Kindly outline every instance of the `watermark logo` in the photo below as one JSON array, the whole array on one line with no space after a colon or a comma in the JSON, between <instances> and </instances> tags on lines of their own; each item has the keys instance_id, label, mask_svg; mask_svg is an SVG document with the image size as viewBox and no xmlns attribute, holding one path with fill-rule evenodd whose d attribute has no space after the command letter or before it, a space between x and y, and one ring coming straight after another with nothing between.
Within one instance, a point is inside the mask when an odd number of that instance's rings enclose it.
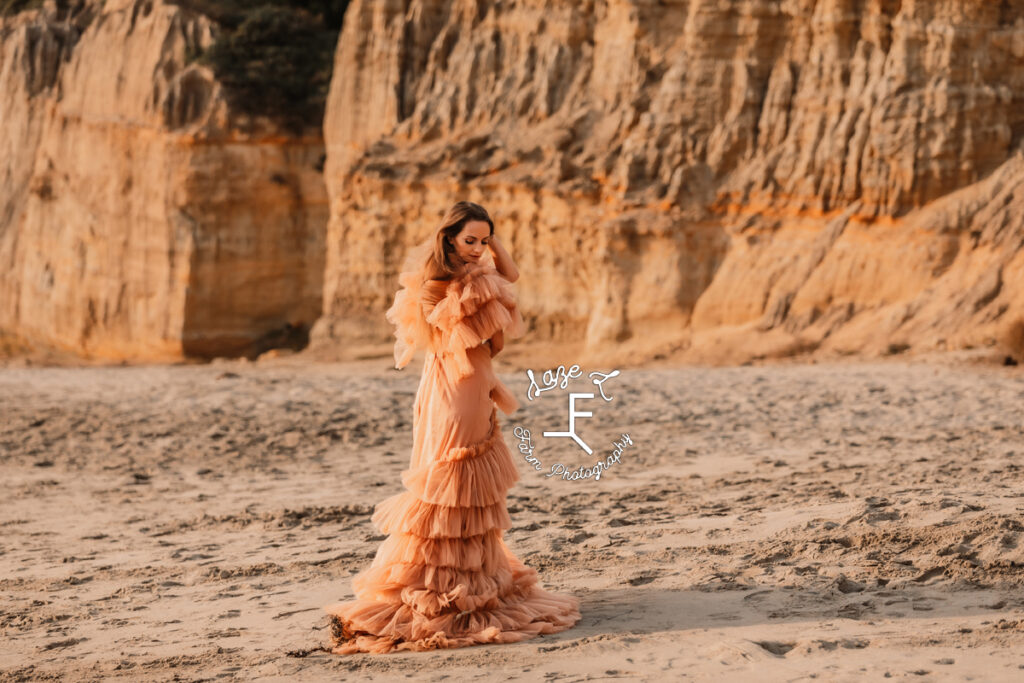
<instances>
[{"instance_id":1,"label":"watermark logo","mask_svg":"<svg viewBox=\"0 0 1024 683\"><path fill-rule=\"evenodd\" d=\"M591 466L581 465L575 469L562 463L554 463L545 477L560 476L563 480L572 481L591 478L598 480L607 469L619 463L623 450L635 444L628 433L622 433L617 439L612 441L613 450L605 457L596 461ZM543 432L544 437L569 439L590 457L595 451L577 432L577 418L594 418L593 410L583 410L576 402L582 400L597 400L594 393L568 392L567 431L548 430ZM544 371L539 384L532 368L526 371L530 381L526 397L532 401L544 393L557 389L567 390L570 381L584 376L578 365L574 364L567 371L563 364L554 369ZM543 471L544 466L534 452L536 447L529 429L518 426L512 432L520 441L518 448L526 461L538 471ZM590 372L588 376L605 402L610 402L614 399L605 393L604 382L620 375L619 369L608 373Z\"/></svg>"}]
</instances>

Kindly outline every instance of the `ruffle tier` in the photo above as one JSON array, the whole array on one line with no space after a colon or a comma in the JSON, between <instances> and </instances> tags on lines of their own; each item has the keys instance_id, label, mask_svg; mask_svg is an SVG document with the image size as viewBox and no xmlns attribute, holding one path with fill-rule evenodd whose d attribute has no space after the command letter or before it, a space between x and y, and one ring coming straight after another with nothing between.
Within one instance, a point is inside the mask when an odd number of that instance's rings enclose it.
<instances>
[{"instance_id":1,"label":"ruffle tier","mask_svg":"<svg viewBox=\"0 0 1024 683\"><path fill-rule=\"evenodd\" d=\"M406 491L381 501L377 506L371 520L375 527L385 534L400 533L410 533L425 538L460 538L478 535L492 529L507 529L511 527L511 520L504 500L487 505L462 507L441 505L424 502L410 492Z\"/></svg>"},{"instance_id":2,"label":"ruffle tier","mask_svg":"<svg viewBox=\"0 0 1024 683\"><path fill-rule=\"evenodd\" d=\"M401 476L404 487L422 502L438 506L461 507L478 507L489 506L505 500L508 490L520 477L511 452L502 437L496 409L492 407L490 420L491 426L488 437L483 441L472 446L451 448L436 460L402 472Z\"/></svg>"},{"instance_id":3,"label":"ruffle tier","mask_svg":"<svg viewBox=\"0 0 1024 683\"><path fill-rule=\"evenodd\" d=\"M405 588L421 589L441 594L448 594L464 584L466 592L473 595L486 595L499 594L503 588L516 581L536 580L536 571L531 568L518 569L510 564L482 571L421 564L401 563L385 566L371 566L353 577L352 584L355 594L364 599L381 599Z\"/></svg>"},{"instance_id":4,"label":"ruffle tier","mask_svg":"<svg viewBox=\"0 0 1024 683\"><path fill-rule=\"evenodd\" d=\"M526 586L538 582L537 571L525 565L512 554L502 539L497 544L505 554L505 560L492 564L487 564L478 569L468 569L451 566L440 566L421 563L401 563L372 565L352 578L352 584L357 597L379 599L405 588L422 589L441 594L450 594L459 590L474 596L503 596L514 585Z\"/></svg>"},{"instance_id":5,"label":"ruffle tier","mask_svg":"<svg viewBox=\"0 0 1024 683\"><path fill-rule=\"evenodd\" d=\"M500 545L501 531L494 529L481 534L464 538L446 538L432 539L406 533L396 533L384 540L378 548L371 566L386 566L397 563L423 564L435 566L444 566L462 569L486 571L498 567L502 559L502 550Z\"/></svg>"},{"instance_id":6,"label":"ruffle tier","mask_svg":"<svg viewBox=\"0 0 1024 683\"><path fill-rule=\"evenodd\" d=\"M488 598L484 605L461 608L459 604L473 604L472 599L463 594L442 606L435 607L430 595L411 590L403 596L406 601L361 599L325 608L330 616L333 646L331 651L336 654L349 654L359 652L382 653L405 650L420 651L488 643L507 643L516 642L542 634L559 632L571 627L580 620L579 601L575 596L552 593L532 583L523 589L506 591L502 597ZM459 584L460 593L465 593L465 584Z\"/></svg>"},{"instance_id":7,"label":"ruffle tier","mask_svg":"<svg viewBox=\"0 0 1024 683\"><path fill-rule=\"evenodd\" d=\"M449 607L465 610L493 608L517 596L526 595L539 580L536 571L517 561L500 538L486 540L492 550L489 557L477 568L441 566L420 562L376 563L353 578L353 587L360 600L378 602L403 602L426 616L436 616Z\"/></svg>"}]
</instances>

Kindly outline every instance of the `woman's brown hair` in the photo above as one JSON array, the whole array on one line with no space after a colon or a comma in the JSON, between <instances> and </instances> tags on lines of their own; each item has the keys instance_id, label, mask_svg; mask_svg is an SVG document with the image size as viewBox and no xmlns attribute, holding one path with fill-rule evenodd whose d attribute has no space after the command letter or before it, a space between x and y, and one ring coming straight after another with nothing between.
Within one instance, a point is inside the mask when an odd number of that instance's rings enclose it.
<instances>
[{"instance_id":1,"label":"woman's brown hair","mask_svg":"<svg viewBox=\"0 0 1024 683\"><path fill-rule=\"evenodd\" d=\"M486 209L480 205L470 201L459 201L448 210L437 229L432 240L433 247L428 253L422 266L425 279L432 280L448 279L455 274L458 266L452 262L455 251L454 241L467 222L478 221L486 222L490 228L490 235L494 235L494 224Z\"/></svg>"}]
</instances>

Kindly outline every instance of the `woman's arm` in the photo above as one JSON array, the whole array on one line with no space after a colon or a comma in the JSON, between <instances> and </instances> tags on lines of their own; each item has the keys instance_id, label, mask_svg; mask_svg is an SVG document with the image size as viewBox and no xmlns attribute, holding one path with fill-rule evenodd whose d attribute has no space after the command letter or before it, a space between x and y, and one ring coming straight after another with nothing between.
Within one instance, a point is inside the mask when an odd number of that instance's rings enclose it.
<instances>
[{"instance_id":1,"label":"woman's arm","mask_svg":"<svg viewBox=\"0 0 1024 683\"><path fill-rule=\"evenodd\" d=\"M494 234L489 237L488 243L488 247L494 259L496 270L506 279L511 282L515 282L519 277L519 273L512 258L500 241L497 235Z\"/></svg>"}]
</instances>

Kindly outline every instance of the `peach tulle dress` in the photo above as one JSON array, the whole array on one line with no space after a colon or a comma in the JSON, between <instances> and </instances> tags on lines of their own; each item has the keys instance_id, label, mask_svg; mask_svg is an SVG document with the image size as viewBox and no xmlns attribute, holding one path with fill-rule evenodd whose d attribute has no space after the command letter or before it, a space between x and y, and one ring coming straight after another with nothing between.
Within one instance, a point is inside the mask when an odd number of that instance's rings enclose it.
<instances>
[{"instance_id":1,"label":"peach tulle dress","mask_svg":"<svg viewBox=\"0 0 1024 683\"><path fill-rule=\"evenodd\" d=\"M501 329L507 339L522 336L526 331L511 284L491 264L467 263L449 281L424 281L415 265L423 249L408 258L399 279L401 287L385 317L396 326L395 367L407 366L417 348L427 351L414 406L411 466L402 473L403 492L377 503L371 523L388 537L379 546L370 567L351 578L356 600L325 606L331 622L331 652L338 654L453 648L484 643L507 643L568 629L581 618L577 597L545 591L538 583L538 573L516 557L503 540L503 530L512 526L506 503L507 491L520 477L502 433L497 408L509 415L520 407L516 398L493 373L488 340Z\"/></svg>"}]
</instances>

